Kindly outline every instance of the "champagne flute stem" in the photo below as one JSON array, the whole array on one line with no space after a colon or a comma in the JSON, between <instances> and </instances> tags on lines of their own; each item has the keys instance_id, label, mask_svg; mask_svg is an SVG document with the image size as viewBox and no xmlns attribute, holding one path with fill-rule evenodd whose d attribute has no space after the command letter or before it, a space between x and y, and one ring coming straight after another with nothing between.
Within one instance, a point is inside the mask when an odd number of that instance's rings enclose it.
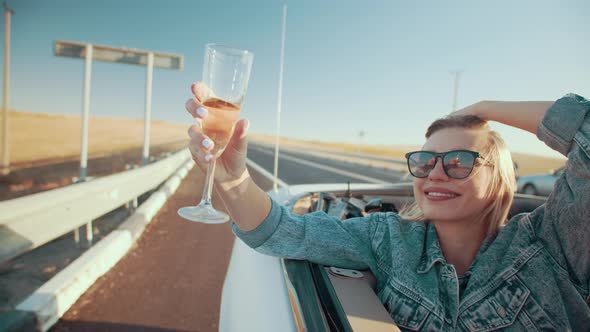
<instances>
[{"instance_id":1,"label":"champagne flute stem","mask_svg":"<svg viewBox=\"0 0 590 332\"><path fill-rule=\"evenodd\" d=\"M214 179L215 168L216 164L216 159L218 158L213 158L209 164L207 170L206 180L205 185L203 190L202 199L200 205L204 204L207 205L211 205L211 197Z\"/></svg>"}]
</instances>

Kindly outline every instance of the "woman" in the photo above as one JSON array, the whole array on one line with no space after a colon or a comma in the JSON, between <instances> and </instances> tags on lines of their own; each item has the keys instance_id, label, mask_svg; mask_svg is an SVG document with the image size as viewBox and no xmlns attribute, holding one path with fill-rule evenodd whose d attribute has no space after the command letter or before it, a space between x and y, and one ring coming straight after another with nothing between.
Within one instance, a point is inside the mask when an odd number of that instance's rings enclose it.
<instances>
[{"instance_id":1,"label":"woman","mask_svg":"<svg viewBox=\"0 0 590 332\"><path fill-rule=\"evenodd\" d=\"M308 260L327 265L358 269L370 268L377 279L376 293L401 329L434 331L449 330L485 331L503 329L519 331L550 330L590 331L590 310L588 306L590 287L590 103L580 96L568 95L554 102L480 102L433 123L426 133L427 140L420 152L407 153L408 165L413 177L416 206L402 216L392 213L376 213L363 218L348 219L344 222L320 212L300 216L294 215L268 197L250 178L245 164L247 120L238 122L229 146L218 161L215 179L216 189L234 222L232 226L236 235L259 252L276 256ZM496 121L534 133L549 146L567 156L566 172L556 182L554 191L545 204L531 213L520 214L506 221L515 186L513 164L502 139L486 125L486 121ZM191 153L200 168L205 169L213 143L194 126L189 129ZM205 117L207 112L199 102L204 86L198 83L191 87L196 97L187 102L186 108L197 119Z\"/></svg>"}]
</instances>

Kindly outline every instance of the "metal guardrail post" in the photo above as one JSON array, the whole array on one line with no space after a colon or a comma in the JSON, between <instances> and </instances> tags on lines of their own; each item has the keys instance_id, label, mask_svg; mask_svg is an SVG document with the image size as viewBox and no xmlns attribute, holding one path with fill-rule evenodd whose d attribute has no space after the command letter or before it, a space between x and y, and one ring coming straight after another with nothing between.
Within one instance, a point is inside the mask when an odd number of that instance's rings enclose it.
<instances>
[{"instance_id":1,"label":"metal guardrail post","mask_svg":"<svg viewBox=\"0 0 590 332\"><path fill-rule=\"evenodd\" d=\"M86 224L86 244L88 247L92 246L93 238L93 230L92 221L90 221L90 222Z\"/></svg>"},{"instance_id":2,"label":"metal guardrail post","mask_svg":"<svg viewBox=\"0 0 590 332\"><path fill-rule=\"evenodd\" d=\"M80 241L80 235L79 228L75 228L77 229L74 229L74 240L77 245L79 245Z\"/></svg>"},{"instance_id":3,"label":"metal guardrail post","mask_svg":"<svg viewBox=\"0 0 590 332\"><path fill-rule=\"evenodd\" d=\"M92 246L93 242L93 222L91 221L81 227L78 227L73 230L74 240L75 244L80 248L88 248ZM84 227L85 236L85 240L84 243L81 239L80 233Z\"/></svg>"}]
</instances>

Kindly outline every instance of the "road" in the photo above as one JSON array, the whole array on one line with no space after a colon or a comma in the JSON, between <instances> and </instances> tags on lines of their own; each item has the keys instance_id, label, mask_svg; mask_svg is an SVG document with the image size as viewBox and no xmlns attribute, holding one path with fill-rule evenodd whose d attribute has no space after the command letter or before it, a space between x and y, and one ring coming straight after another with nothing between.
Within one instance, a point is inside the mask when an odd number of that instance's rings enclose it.
<instances>
[{"instance_id":1,"label":"road","mask_svg":"<svg viewBox=\"0 0 590 332\"><path fill-rule=\"evenodd\" d=\"M155 217L134 247L120 262L101 278L80 298L51 330L56 332L73 331L147 331L151 332L178 331L217 331L221 291L230 256L234 238L228 223L219 225L207 225L185 221L176 215L176 210L180 207L198 202L202 184L202 174L196 166L189 173L177 191ZM309 156L298 152L282 151L279 161L279 177L289 185L308 183L323 183L370 182L375 183L396 182L402 174L395 171L378 169ZM272 148L250 143L248 158L272 173L274 157ZM267 179L251 169L252 177L263 190L269 190L273 184ZM220 199L214 195L214 203Z\"/></svg>"},{"instance_id":2,"label":"road","mask_svg":"<svg viewBox=\"0 0 590 332\"><path fill-rule=\"evenodd\" d=\"M403 174L402 172L364 166L358 164L350 163L308 155L301 152L295 152L291 150L281 150L280 154L278 171L279 177L289 185L319 183L345 183L349 181L352 183L386 183L397 182ZM272 173L274 168L274 149L264 146L250 143L248 151L248 157L261 166Z\"/></svg>"}]
</instances>

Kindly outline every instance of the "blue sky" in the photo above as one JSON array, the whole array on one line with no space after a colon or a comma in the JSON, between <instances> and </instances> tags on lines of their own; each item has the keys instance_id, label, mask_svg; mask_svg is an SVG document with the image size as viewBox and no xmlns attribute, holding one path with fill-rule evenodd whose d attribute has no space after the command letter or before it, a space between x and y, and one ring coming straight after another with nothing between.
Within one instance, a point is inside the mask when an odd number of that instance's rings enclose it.
<instances>
[{"instance_id":1,"label":"blue sky","mask_svg":"<svg viewBox=\"0 0 590 332\"><path fill-rule=\"evenodd\" d=\"M422 1L327 1L300 0L287 2L288 10L281 134L290 137L356 143L359 131L366 131L362 144L422 144L424 131L430 122L452 110L453 70L462 69L458 98L459 107L484 99L519 100L552 100L572 91L590 98L590 42L589 1ZM274 134L278 87L282 8L283 1L259 0L176 1L124 0L83 1L77 0L13 0L8 3L16 12L12 19L11 81L10 108L23 111L80 114L82 104L83 60L53 57L53 41L68 40L183 54L186 62L183 72L154 69L152 118L190 124L192 120L184 110L184 102L190 97L189 84L201 77L204 45L209 42L225 43L252 50L255 54L250 86L242 114L250 119L252 132ZM93 62L92 70L91 115L141 118L144 112L145 67ZM496 125L514 151L554 155L531 135Z\"/></svg>"}]
</instances>

